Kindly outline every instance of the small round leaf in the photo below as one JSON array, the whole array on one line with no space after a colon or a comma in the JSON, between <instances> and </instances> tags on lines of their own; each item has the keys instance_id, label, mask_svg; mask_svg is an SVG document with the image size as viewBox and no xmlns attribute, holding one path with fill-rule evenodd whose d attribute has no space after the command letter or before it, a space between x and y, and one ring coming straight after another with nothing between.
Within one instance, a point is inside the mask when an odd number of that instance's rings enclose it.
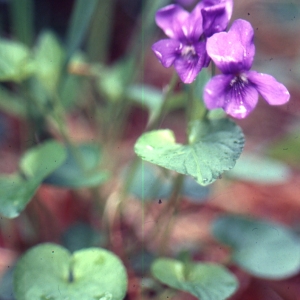
<instances>
[{"instance_id":1,"label":"small round leaf","mask_svg":"<svg viewBox=\"0 0 300 300\"><path fill-rule=\"evenodd\" d=\"M272 279L282 279L294 275L300 271L300 241L294 233L286 227L270 222L256 220L239 216L229 215L218 218L213 224L212 231L214 236L221 242L231 247L233 251L232 256L232 261L250 273L258 277Z\"/></svg>"},{"instance_id":2,"label":"small round leaf","mask_svg":"<svg viewBox=\"0 0 300 300\"><path fill-rule=\"evenodd\" d=\"M238 281L233 275L222 266L209 263L195 263L186 265L176 259L156 259L151 268L152 273L157 279L171 287L191 293L199 299L204 300L223 300L232 295L238 289Z\"/></svg>"}]
</instances>

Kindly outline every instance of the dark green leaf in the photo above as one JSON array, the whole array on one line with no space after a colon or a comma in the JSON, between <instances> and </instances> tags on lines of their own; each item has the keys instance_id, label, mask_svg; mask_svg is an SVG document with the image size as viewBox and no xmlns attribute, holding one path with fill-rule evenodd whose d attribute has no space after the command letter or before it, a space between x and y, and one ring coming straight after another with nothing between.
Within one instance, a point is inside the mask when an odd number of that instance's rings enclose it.
<instances>
[{"instance_id":1,"label":"dark green leaf","mask_svg":"<svg viewBox=\"0 0 300 300\"><path fill-rule=\"evenodd\" d=\"M76 188L96 186L102 183L108 179L108 173L97 168L101 157L101 153L99 149L94 145L89 144L85 144L67 150L67 158L64 163L44 180L44 183L50 184L63 187L69 187Z\"/></svg>"},{"instance_id":2,"label":"dark green leaf","mask_svg":"<svg viewBox=\"0 0 300 300\"><path fill-rule=\"evenodd\" d=\"M144 133L135 144L135 151L138 156L145 160L177 172L194 177L197 182L202 185L208 185L214 181L226 170L233 168L235 163L242 151L244 144L244 138L241 129L231 121L227 119L220 119L193 123L191 130L191 134L189 138L190 144L186 145L179 144L175 142L175 138L173 132L169 130L161 130Z\"/></svg>"},{"instance_id":3,"label":"dark green leaf","mask_svg":"<svg viewBox=\"0 0 300 300\"><path fill-rule=\"evenodd\" d=\"M65 247L71 252L73 252L81 249L98 246L99 244L103 246L105 242L105 240L104 236L99 234L99 232L95 230L88 224L81 222L77 222L68 228L64 233L62 238L62 242Z\"/></svg>"},{"instance_id":4,"label":"dark green leaf","mask_svg":"<svg viewBox=\"0 0 300 300\"><path fill-rule=\"evenodd\" d=\"M67 35L67 58L70 58L81 44L85 36L87 30L92 18L93 13L95 10L97 4L97 0L88 0L90 1L82 0L76 0L72 13L71 20L68 28L69 28Z\"/></svg>"},{"instance_id":5,"label":"dark green leaf","mask_svg":"<svg viewBox=\"0 0 300 300\"><path fill-rule=\"evenodd\" d=\"M259 184L276 184L286 182L289 178L291 174L290 170L285 164L275 160L264 157L261 157L250 154L242 154L236 164L234 168L225 174L231 177L236 178L238 180L242 180L255 182Z\"/></svg>"},{"instance_id":6,"label":"dark green leaf","mask_svg":"<svg viewBox=\"0 0 300 300\"><path fill-rule=\"evenodd\" d=\"M106 250L97 248L91 248L77 251L72 255L63 247L53 244L42 244L31 249L21 258L17 264L14 276L14 289L16 300L51 299L93 300L97 299L106 300L120 300L124 298L127 286L127 277L125 268L119 258L112 253Z\"/></svg>"},{"instance_id":7,"label":"dark green leaf","mask_svg":"<svg viewBox=\"0 0 300 300\"><path fill-rule=\"evenodd\" d=\"M233 251L232 256L232 260L242 268L254 275L259 277L273 279L282 279L294 275L300 271L300 243L295 234L285 227L274 223L247 218L239 216L230 215L221 217L214 222L212 230L215 237L221 242L231 247Z\"/></svg>"},{"instance_id":8,"label":"dark green leaf","mask_svg":"<svg viewBox=\"0 0 300 300\"><path fill-rule=\"evenodd\" d=\"M234 276L222 266L208 263L201 263L183 264L182 262L172 259L156 259L152 266L152 273L157 279L171 287L188 292L193 295L202 300L222 300L227 298L233 294L238 288L238 282Z\"/></svg>"}]
</instances>

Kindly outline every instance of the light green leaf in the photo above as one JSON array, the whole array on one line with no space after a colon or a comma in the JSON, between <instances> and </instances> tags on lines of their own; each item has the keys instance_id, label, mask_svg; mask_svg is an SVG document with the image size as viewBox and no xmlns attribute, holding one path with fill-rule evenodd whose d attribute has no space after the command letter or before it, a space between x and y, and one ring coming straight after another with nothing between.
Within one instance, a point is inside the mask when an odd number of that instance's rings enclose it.
<instances>
[{"instance_id":1,"label":"light green leaf","mask_svg":"<svg viewBox=\"0 0 300 300\"><path fill-rule=\"evenodd\" d=\"M164 258L155 260L151 268L152 273L157 279L171 287L188 292L193 295L202 300L222 300L227 298L232 295L238 289L238 282L234 276L226 269L222 266L209 263L201 263L183 264L182 262L172 259L166 259Z\"/></svg>"},{"instance_id":2,"label":"light green leaf","mask_svg":"<svg viewBox=\"0 0 300 300\"><path fill-rule=\"evenodd\" d=\"M15 174L8 176L0 176L0 214L8 218L12 218L17 217L29 202L45 177L62 164L66 157L66 153L63 147L58 143L54 141L50 141L28 150L20 160L20 169L23 174Z\"/></svg>"},{"instance_id":3,"label":"light green leaf","mask_svg":"<svg viewBox=\"0 0 300 300\"><path fill-rule=\"evenodd\" d=\"M14 279L14 293L17 300L31 300L35 299L52 300L61 299L76 300L93 300L97 299L107 300L111 299L115 300L119 300L123 299L126 293L127 285L127 278L126 271L120 259L111 252L100 248L90 248L78 251L72 255L63 247L53 244L43 244L30 249L18 262L15 270Z\"/></svg>"},{"instance_id":4,"label":"light green leaf","mask_svg":"<svg viewBox=\"0 0 300 300\"><path fill-rule=\"evenodd\" d=\"M192 125L189 145L176 144L173 132L169 130L161 130L144 133L135 144L135 151L138 156L145 160L177 172L194 177L197 182L202 185L207 185L213 182L221 175L223 171L233 168L235 163L242 151L244 143L244 138L240 128L228 119L220 119L200 122L196 122Z\"/></svg>"},{"instance_id":5,"label":"light green leaf","mask_svg":"<svg viewBox=\"0 0 300 300\"><path fill-rule=\"evenodd\" d=\"M229 215L221 217L214 222L212 229L214 236L221 242L233 248L232 261L250 273L261 278L276 279L283 279L294 275L300 271L300 242L298 238L292 231L285 227L271 222L261 221L240 216Z\"/></svg>"},{"instance_id":6,"label":"light green leaf","mask_svg":"<svg viewBox=\"0 0 300 300\"><path fill-rule=\"evenodd\" d=\"M287 165L283 163L266 157L262 157L256 156L252 154L242 154L238 161L233 169L226 173L230 177L235 178L238 180L242 180L255 182L259 184L276 184L285 182L290 178L291 173Z\"/></svg>"},{"instance_id":7,"label":"light green leaf","mask_svg":"<svg viewBox=\"0 0 300 300\"><path fill-rule=\"evenodd\" d=\"M39 37L36 49L35 50L35 62L37 65L35 72L37 77L43 86L51 95L56 92L60 76L61 69L64 61L64 52L56 37L53 33L47 31L42 33Z\"/></svg>"},{"instance_id":8,"label":"light green leaf","mask_svg":"<svg viewBox=\"0 0 300 300\"><path fill-rule=\"evenodd\" d=\"M50 184L63 187L69 187L76 188L96 186L104 182L108 179L108 173L102 170L99 170L97 167L101 158L101 151L95 145L89 144L84 144L79 146L72 149L67 149L67 158L62 165L45 179L44 183Z\"/></svg>"},{"instance_id":9,"label":"light green leaf","mask_svg":"<svg viewBox=\"0 0 300 300\"><path fill-rule=\"evenodd\" d=\"M34 70L33 63L30 56L30 52L28 48L24 45L17 42L4 39L0 39L0 81L21 81L25 79L31 75Z\"/></svg>"},{"instance_id":10,"label":"light green leaf","mask_svg":"<svg viewBox=\"0 0 300 300\"><path fill-rule=\"evenodd\" d=\"M40 184L40 180L33 178L27 181L18 174L14 174L9 176L0 176L0 214L8 218L14 218L18 216L32 198L38 188Z\"/></svg>"},{"instance_id":11,"label":"light green leaf","mask_svg":"<svg viewBox=\"0 0 300 300\"><path fill-rule=\"evenodd\" d=\"M22 170L26 177L30 178L33 177L41 181L61 165L65 161L66 157L66 151L62 145L55 141L48 141L29 150L24 154L20 161L20 169Z\"/></svg>"}]
</instances>

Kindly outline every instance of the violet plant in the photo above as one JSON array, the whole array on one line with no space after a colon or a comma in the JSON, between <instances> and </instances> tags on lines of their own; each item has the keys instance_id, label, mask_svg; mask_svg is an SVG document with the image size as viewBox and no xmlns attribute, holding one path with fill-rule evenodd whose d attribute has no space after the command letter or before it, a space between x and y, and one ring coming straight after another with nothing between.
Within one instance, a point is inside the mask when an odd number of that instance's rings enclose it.
<instances>
[{"instance_id":1,"label":"violet plant","mask_svg":"<svg viewBox=\"0 0 300 300\"><path fill-rule=\"evenodd\" d=\"M65 233L62 246L40 239L30 241L29 250L18 260L14 273L14 296L16 300L55 299L97 299L102 300L141 299L149 289L156 299L164 299L178 290L189 293L200 300L223 300L235 294L239 288L239 281L231 266L238 267L255 278L272 279L283 279L297 274L300 269L300 241L292 230L284 226L247 217L225 214L216 218L211 225L211 233L219 244L230 248L225 260L217 263L195 260L193 250L188 244L176 257L172 251L171 233L184 196L200 206L210 197L210 185L224 176L246 178L256 158L240 158L245 142L243 131L232 118L245 119L257 105L259 94L271 105L282 105L289 101L290 95L286 87L270 75L250 70L255 56L254 33L251 23L240 19L229 25L233 10L233 0L176 1L175 5L166 0L148 0L140 17L141 25L133 34L124 55L112 65L108 63L109 45L115 1L76 0L65 39L62 43L52 31L41 32L34 47L31 26L14 18L17 41L0 38L0 80L10 84L0 86L0 107L8 113L28 122L28 139L33 140L31 147L24 146L17 169L13 174L2 174L0 178L0 211L3 228L17 217L20 222L33 224L33 236L40 236L39 227L44 225L37 219L31 217L37 212L28 205L31 201L44 204L38 189L46 184L72 192L72 197L90 201L93 226L76 231L73 227ZM152 46L153 53L165 68L175 68L169 85L162 91L144 83L142 77L146 48L150 49L156 23L168 38L157 41ZM134 144L135 156L124 171L122 157L122 135L128 121L130 109L135 104L147 109L149 116L145 131ZM95 133L92 141L81 143L72 139L66 119L70 109L84 111L93 122ZM185 110L185 143L177 143L175 133L169 129L159 129L163 117L177 107ZM127 216L132 197L142 200L142 225L127 241L122 229L135 230L132 222L139 219L139 214ZM163 206L150 230L146 231L144 217L152 214L151 205L151 199ZM56 220L46 208L47 228L55 235ZM153 244L157 245L151 264L145 265L145 250L153 249ZM285 173L275 164L269 163L264 169L271 168L281 176ZM139 287L134 290L130 283L136 283L139 272L143 274L139 279ZM85 51L80 48L91 26ZM20 13L16 0L12 0L13 7ZM22 227L19 236L29 234ZM194 7L189 12L180 6ZM201 241L204 247L211 246L207 241ZM216 67L222 72L216 76ZM44 133L51 138L42 139ZM138 239L142 227L142 240ZM136 260L139 253L142 261ZM82 194L78 189L85 189Z\"/></svg>"}]
</instances>

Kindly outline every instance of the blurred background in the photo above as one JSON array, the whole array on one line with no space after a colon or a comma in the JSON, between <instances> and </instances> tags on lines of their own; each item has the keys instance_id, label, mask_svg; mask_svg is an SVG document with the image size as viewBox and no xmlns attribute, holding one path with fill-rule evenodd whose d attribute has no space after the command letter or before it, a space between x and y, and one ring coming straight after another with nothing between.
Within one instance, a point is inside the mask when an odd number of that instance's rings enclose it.
<instances>
[{"instance_id":1,"label":"blurred background","mask_svg":"<svg viewBox=\"0 0 300 300\"><path fill-rule=\"evenodd\" d=\"M189 243L193 245L197 239L209 239L208 223L221 211L238 213L281 223L291 227L300 234L300 5L299 1L271 0L251 0L246 1L235 1L232 21L240 18L250 21L255 31L256 54L252 70L272 75L289 89L291 96L289 103L280 107L270 106L262 99L248 118L236 121L242 128L246 137L245 156L237 169L222 180L218 180L203 197L210 200L203 206L187 201L183 203L181 213L177 217L171 239L174 251ZM34 50L43 31L51 31L63 47L78 55L67 69L69 75L79 75L79 81L69 88L65 104L65 118L70 137L75 143L90 142L99 138L92 106L85 103L94 101L101 103L103 95L97 91L97 83L87 84L93 64L104 68L112 66L130 52L133 36L137 37L135 45L143 54L142 63L137 71L135 83L144 83L162 91L170 80L173 70L163 68L151 51L150 45L165 35L156 27L146 39L142 28L148 21L147 12L143 11L147 1L135 0L99 0L89 13L90 21L86 22L86 30L77 32L81 37L76 49L71 50L69 40L76 32L69 33L75 0L0 0L0 34L1 38L17 41ZM7 272L19 255L32 246L40 242L53 241L76 248L74 235L83 239L82 245L106 245L105 239L94 232L99 222L93 214L92 195L84 190L75 191L44 185L37 192L39 202L30 203L26 209L26 215L11 221L0 219L0 279L0 300L11 300L11 273ZM49 128L36 117L33 123L19 116L19 106L11 104L12 99L21 89L14 83L5 80L0 87L0 173L8 174L17 170L19 157L25 149L51 137L59 138L56 128ZM251 280L244 273L239 275L242 285L241 292L231 299L300 299L300 280L299 275L278 283ZM137 103L130 105L117 148L110 154L117 157L122 167L134 156L133 145L145 128L148 116L147 111ZM124 232L130 236L130 241L142 241L139 223L143 208L141 203L132 199L124 210L128 226ZM183 109L180 105L162 120L160 127L174 130L179 141L185 136L185 125L183 115ZM201 253L200 258L210 261L220 260L224 252L210 249ZM157 205L156 201L149 204L150 224ZM271 298L272 292L266 291L265 286L278 292L283 298ZM147 246L149 252L156 252L155 242ZM105 37L106 47L101 46L102 40L97 40L98 35ZM113 76L110 82L111 89L115 89L117 85ZM129 294L142 298L132 287ZM5 65L0 48L0 68ZM113 180L118 180L121 167L113 176ZM140 265L138 259L134 268L138 275ZM190 299L185 294L171 299ZM40 219L37 223L30 221L29 216ZM131 281L135 282L139 276L132 276ZM255 155L253 162L248 155ZM153 299L150 292L146 299ZM178 90L183 86L178 83Z\"/></svg>"}]
</instances>

